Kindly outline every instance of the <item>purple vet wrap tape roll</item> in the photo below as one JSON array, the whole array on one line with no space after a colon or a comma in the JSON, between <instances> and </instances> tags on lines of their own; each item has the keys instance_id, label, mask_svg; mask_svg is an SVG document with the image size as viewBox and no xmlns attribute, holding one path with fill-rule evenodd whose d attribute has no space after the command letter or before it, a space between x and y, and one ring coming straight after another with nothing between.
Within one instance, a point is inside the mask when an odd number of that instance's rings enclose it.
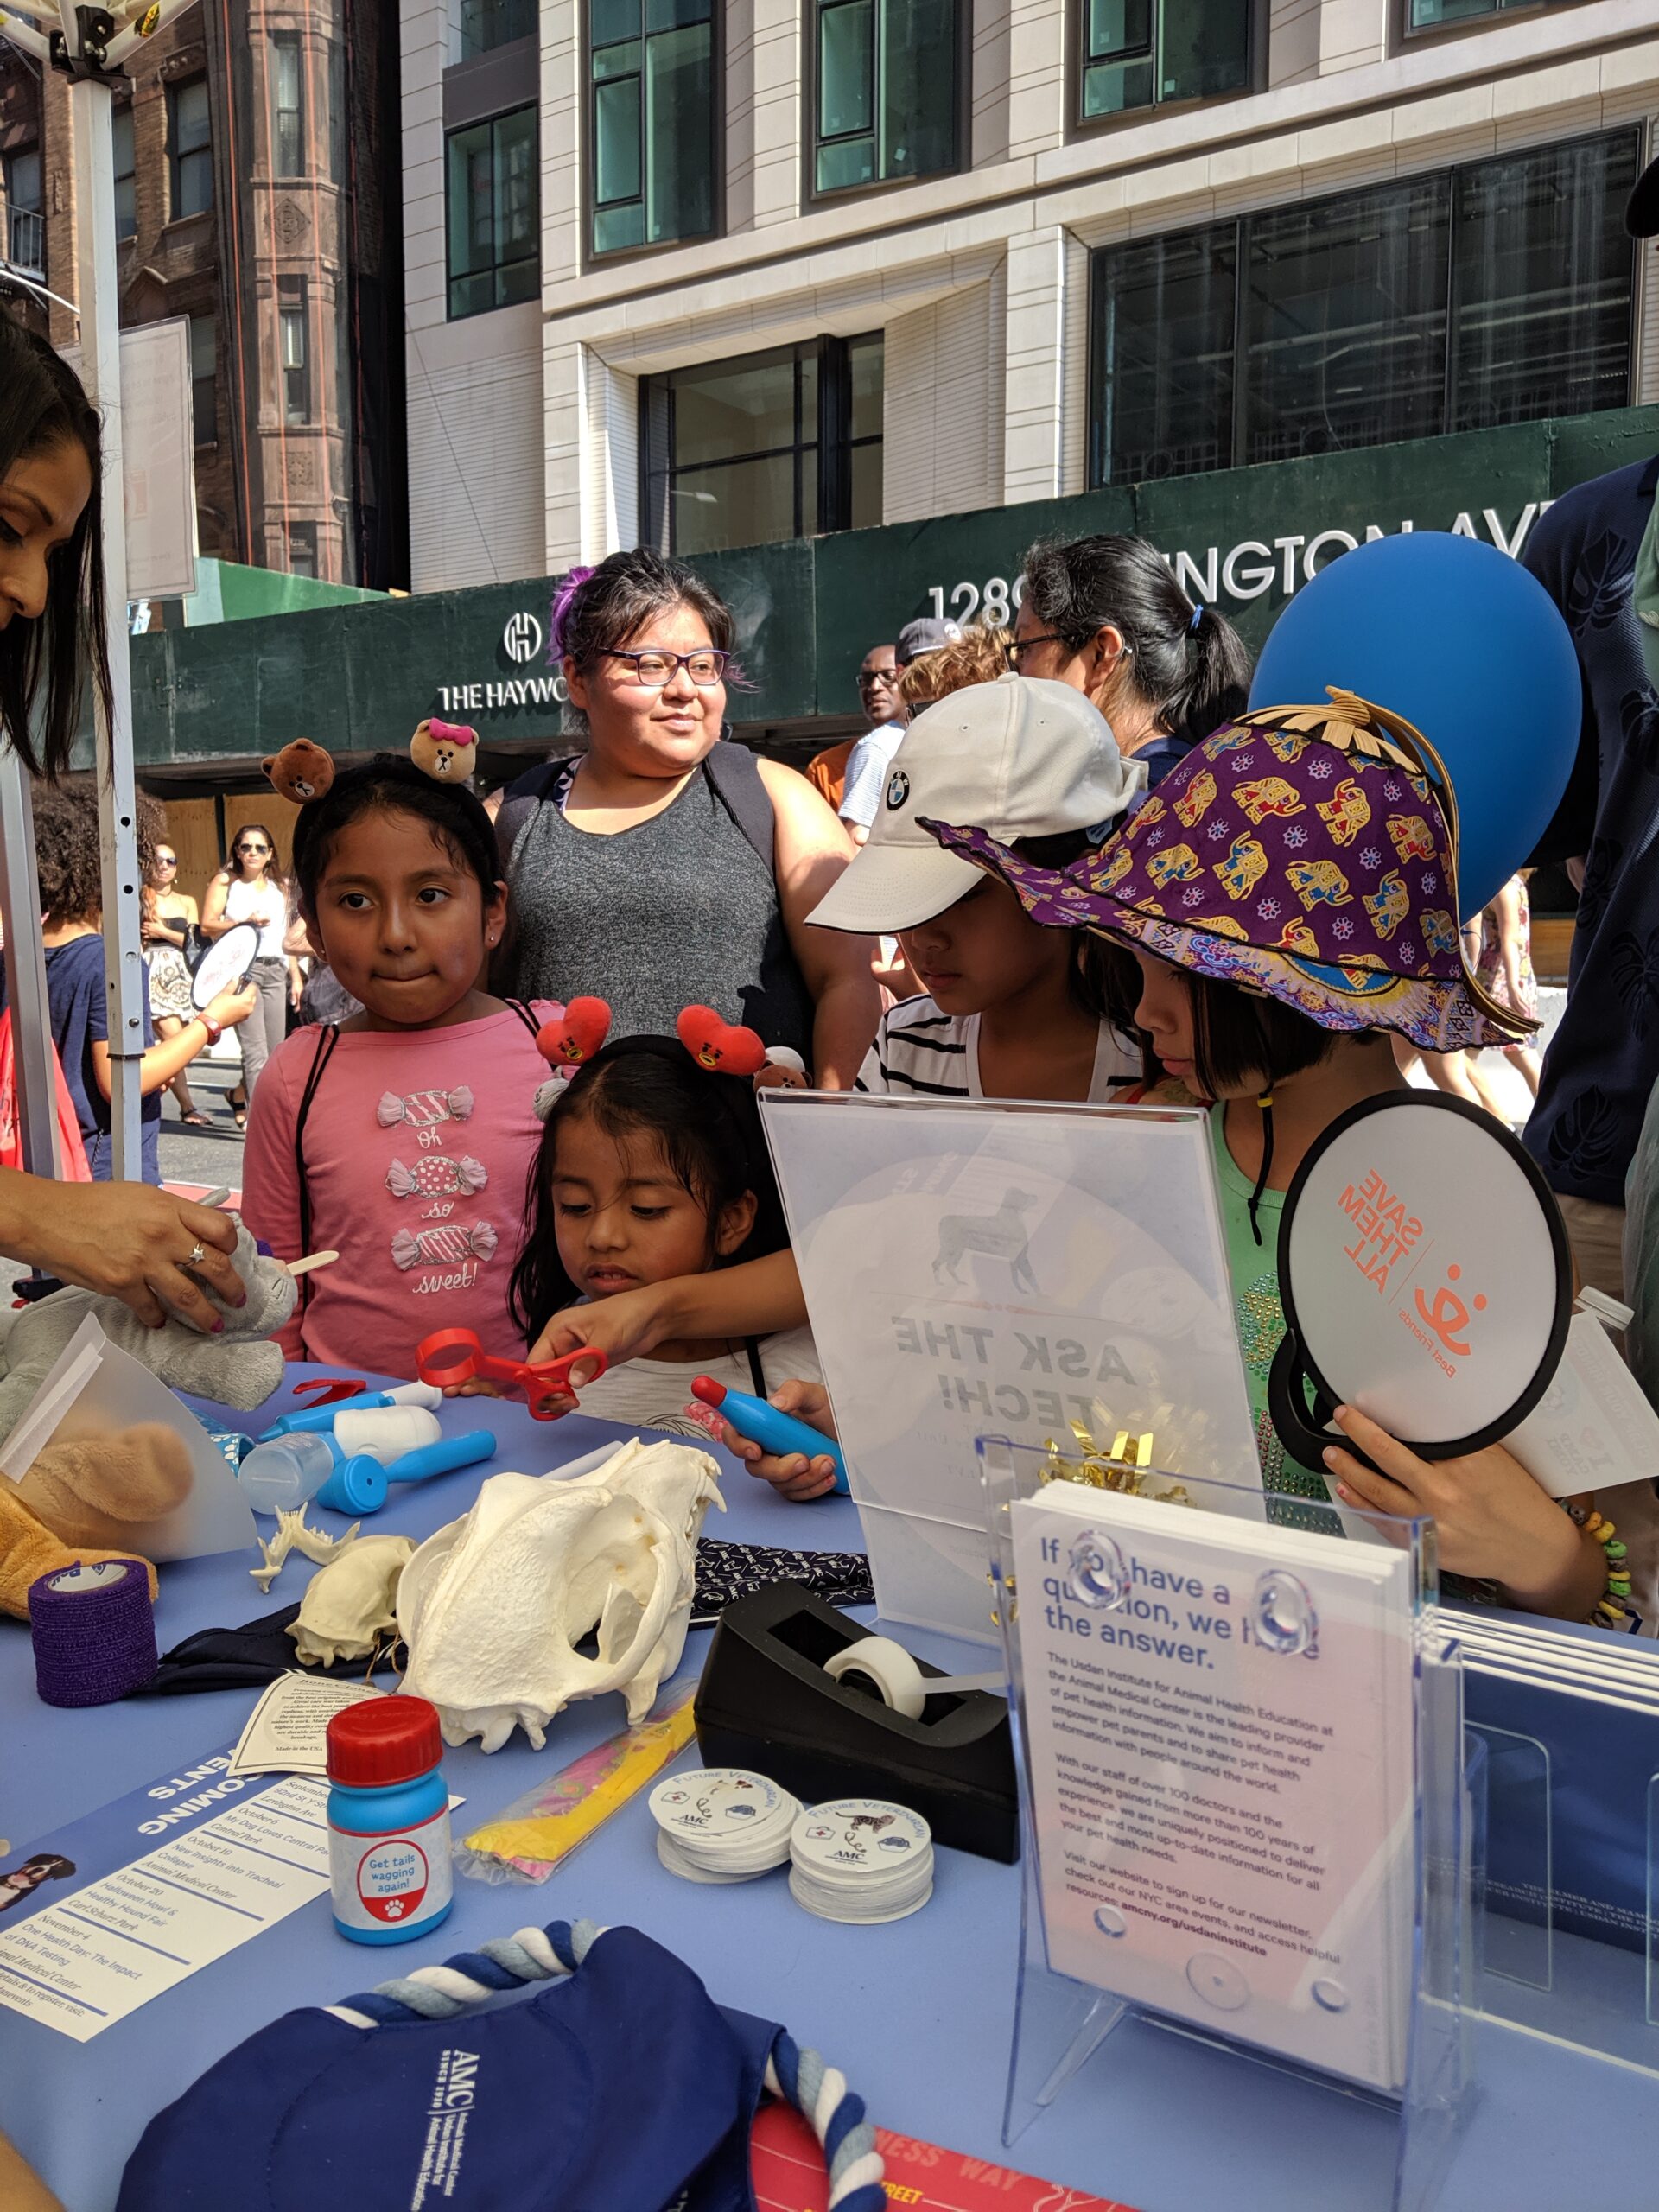
<instances>
[{"instance_id":1,"label":"purple vet wrap tape roll","mask_svg":"<svg viewBox=\"0 0 1659 2212\"><path fill-rule=\"evenodd\" d=\"M116 1560L55 1570L36 1580L29 1587L28 1601L38 1693L42 1701L58 1707L89 1707L118 1700L149 1681L158 1670L158 1654L146 1569L133 1560Z\"/></svg>"}]
</instances>

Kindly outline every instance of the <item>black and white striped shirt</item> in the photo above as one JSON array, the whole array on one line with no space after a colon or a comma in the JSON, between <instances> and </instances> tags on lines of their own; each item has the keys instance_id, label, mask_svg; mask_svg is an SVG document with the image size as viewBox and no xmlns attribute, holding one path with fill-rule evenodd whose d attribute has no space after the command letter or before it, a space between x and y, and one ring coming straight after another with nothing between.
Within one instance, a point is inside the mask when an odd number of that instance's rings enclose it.
<instances>
[{"instance_id":1,"label":"black and white striped shirt","mask_svg":"<svg viewBox=\"0 0 1659 2212\"><path fill-rule=\"evenodd\" d=\"M899 1002L883 1015L875 1039L857 1076L855 1089L869 1093L983 1098L978 1058L980 1015L950 1016L941 1012L930 995L923 994ZM1088 1103L1108 1103L1119 1089L1143 1080L1139 1058L1114 1030L1102 1023Z\"/></svg>"}]
</instances>

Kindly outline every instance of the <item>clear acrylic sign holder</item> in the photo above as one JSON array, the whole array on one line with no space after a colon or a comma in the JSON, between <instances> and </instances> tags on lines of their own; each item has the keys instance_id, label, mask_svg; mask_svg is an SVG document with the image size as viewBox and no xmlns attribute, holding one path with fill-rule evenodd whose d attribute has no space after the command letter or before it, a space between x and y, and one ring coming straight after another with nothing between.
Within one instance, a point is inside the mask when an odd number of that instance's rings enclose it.
<instances>
[{"instance_id":1,"label":"clear acrylic sign holder","mask_svg":"<svg viewBox=\"0 0 1659 2212\"><path fill-rule=\"evenodd\" d=\"M1255 2024L1264 2007L1227 1991L1230 1957L1244 1958L1261 1979L1265 1968L1230 1939L1246 1930L1240 1879L1193 1859L1190 1893L1211 1903L1230 1884L1242 1908L1230 1926L1217 1923L1215 1948L1194 1953L1185 1978L1207 1980L1211 2002L1245 2008L1230 2023L1226 2009L1151 2000L1108 1986L1111 1968L1083 1978L1051 1964L1051 1930L1046 1921L1045 1886L1062 1916L1052 1931L1056 1948L1076 1965L1077 1936L1065 1923L1089 1909L1071 1906L1072 1851L1064 1852L1065 1872L1046 1884L1041 1852L1057 1851L1061 1821L1051 1796L1039 1821L1033 1743L1054 1742L1055 1715L1064 1731L1064 1695L1050 1686L1039 1712L1027 1706L1027 1659L1047 1670L1051 1642L1027 1634L1022 1648L1021 1605L1044 1607L1047 1578L1036 1592L1019 1590L1014 1542L1031 1543L1032 1516L1014 1515L1020 1502L1038 1498L1056 1503L1055 1491L1071 1492L1070 1509L1103 1494L1070 1481L1055 1484L1049 1453L993 1438L977 1440L992 1565L990 1578L1008 1676L1021 1793L1023 1897L1020 1968L1001 2138L1009 2146L1063 2094L1088 2096L1091 2080L1102 2087L1129 2023L1141 2023L1225 2054L1232 2063L1262 2065L1344 2099L1359 2100L1392 2129L1393 2160L1376 2155L1375 2134L1367 2133L1371 2153L1342 2175L1338 2187L1325 2166L1295 2180L1274 2201L1328 2206L1340 2201L1345 2212L1424 2212L1433 2203L1470 2102L1471 2025L1479 1982L1479 1912L1484 1839L1484 1746L1465 1745L1461 1713L1461 1653L1437 1606L1431 1524L1344 1512L1340 1523L1356 1553L1374 1544L1403 1555L1393 1588L1408 1593L1392 1677L1402 1686L1390 1709L1399 1815L1389 1872L1376 1897L1376 1925L1357 1930L1357 1946L1389 1965L1380 2087L1286 2049L1323 2024L1306 2005L1267 2003L1267 2033L1236 2024L1247 2016ZM1260 1520L1241 1515L1237 1492L1192 1479L1139 1471L1136 1478L1154 1511L1169 1514L1160 1499L1192 1508L1194 1529L1221 1546L1232 1541L1227 1524L1239 1532L1236 1592L1261 1592L1274 1578L1265 1572ZM1217 1790L1154 1694L1141 1742L1161 1780L1153 1796L1217 1806ZM1109 1578L1107 1604L1123 1607L1109 1617L1162 1637L1166 1646L1187 1633L1187 1614L1142 1587L1126 1601ZM1105 1665L1101 1696L1147 1700L1145 1663L1115 1657ZM1109 1904L1096 1909L1094 1925L1110 1937L1123 1934L1122 1917ZM1128 1547L1122 1520L1140 1502L1115 1498L1112 1526ZM1141 1863L1160 1866L1171 1881L1187 1869L1155 1853ZM1363 1923L1373 1919L1363 1879L1351 1891ZM1108 1814L1146 1836L1146 1822L1160 1815ZM1310 1525L1304 1501L1283 1500L1292 1524ZM1341 1860L1343 1822L1327 1837L1332 1864ZM1179 2113L1183 2131L1205 2125L1202 2108ZM1300 1665L1294 1635L1282 1647L1287 1656L1273 1664ZM1335 1726L1363 1725L1347 1708L1332 1709ZM1287 2169L1294 2170L1300 2145L1292 2139L1282 2145ZM1139 1969L1116 1954L1125 1980L1133 1982ZM1291 1704L1309 1702L1305 1675ZM1172 1612L1176 1625L1166 1634L1161 1616ZM1307 1596L1294 1576L1277 1575Z\"/></svg>"}]
</instances>

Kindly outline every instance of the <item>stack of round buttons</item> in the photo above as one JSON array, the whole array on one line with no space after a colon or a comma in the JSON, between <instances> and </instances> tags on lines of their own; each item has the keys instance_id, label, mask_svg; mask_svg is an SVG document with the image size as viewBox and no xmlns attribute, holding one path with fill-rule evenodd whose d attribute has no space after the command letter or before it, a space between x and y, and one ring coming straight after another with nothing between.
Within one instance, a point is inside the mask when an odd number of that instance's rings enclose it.
<instances>
[{"instance_id":1,"label":"stack of round buttons","mask_svg":"<svg viewBox=\"0 0 1659 2212\"><path fill-rule=\"evenodd\" d=\"M801 1810L798 1799L762 1776L740 1769L697 1770L672 1775L657 1785L647 1802L658 1827L657 1849L661 1864L681 1878L707 1885L744 1882L789 1861L791 1830Z\"/></svg>"},{"instance_id":2,"label":"stack of round buttons","mask_svg":"<svg viewBox=\"0 0 1659 2212\"><path fill-rule=\"evenodd\" d=\"M932 1892L933 1853L928 1822L907 1808L878 1800L847 1798L805 1808L796 1820L790 1841L791 1895L808 1910L828 1920L868 1925L906 1917L926 1904Z\"/></svg>"}]
</instances>

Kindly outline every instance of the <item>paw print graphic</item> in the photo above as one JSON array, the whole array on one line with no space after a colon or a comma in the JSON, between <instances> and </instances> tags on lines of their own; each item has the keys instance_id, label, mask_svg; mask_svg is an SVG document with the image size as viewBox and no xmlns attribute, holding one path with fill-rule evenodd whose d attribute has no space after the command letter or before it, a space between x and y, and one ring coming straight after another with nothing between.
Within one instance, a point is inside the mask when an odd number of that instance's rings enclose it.
<instances>
[{"instance_id":1,"label":"paw print graphic","mask_svg":"<svg viewBox=\"0 0 1659 2212\"><path fill-rule=\"evenodd\" d=\"M1360 866L1367 869L1375 869L1382 866L1382 855L1375 846L1369 846L1360 853L1358 857Z\"/></svg>"},{"instance_id":2,"label":"paw print graphic","mask_svg":"<svg viewBox=\"0 0 1659 2212\"><path fill-rule=\"evenodd\" d=\"M1345 940L1352 936L1354 925L1351 918L1344 915L1339 915L1332 918L1331 926L1333 937L1339 940Z\"/></svg>"},{"instance_id":3,"label":"paw print graphic","mask_svg":"<svg viewBox=\"0 0 1659 2212\"><path fill-rule=\"evenodd\" d=\"M1300 824L1294 824L1285 830L1282 839L1287 849L1300 849L1307 844L1307 830Z\"/></svg>"},{"instance_id":4,"label":"paw print graphic","mask_svg":"<svg viewBox=\"0 0 1659 2212\"><path fill-rule=\"evenodd\" d=\"M1282 910L1280 903L1276 899L1268 898L1259 901L1256 910L1260 917L1265 920L1270 921L1279 918Z\"/></svg>"},{"instance_id":5,"label":"paw print graphic","mask_svg":"<svg viewBox=\"0 0 1659 2212\"><path fill-rule=\"evenodd\" d=\"M1335 765L1326 754L1314 752L1302 764L1301 772L1310 779L1321 782L1329 779L1334 772Z\"/></svg>"}]
</instances>

